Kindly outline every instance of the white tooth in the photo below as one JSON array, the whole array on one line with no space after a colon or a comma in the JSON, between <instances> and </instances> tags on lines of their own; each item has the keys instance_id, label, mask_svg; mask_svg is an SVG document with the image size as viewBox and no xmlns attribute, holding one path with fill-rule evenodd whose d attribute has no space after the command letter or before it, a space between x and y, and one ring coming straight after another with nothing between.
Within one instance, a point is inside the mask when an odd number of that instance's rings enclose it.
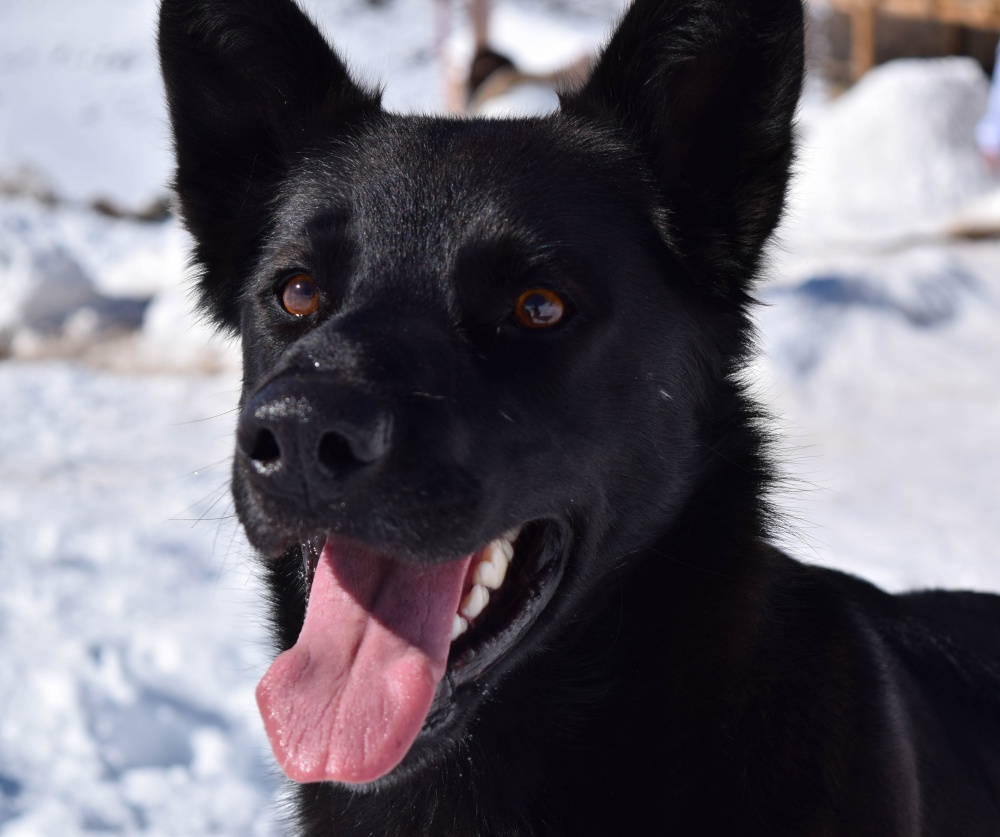
<instances>
[{"instance_id":1,"label":"white tooth","mask_svg":"<svg viewBox=\"0 0 1000 837\"><path fill-rule=\"evenodd\" d=\"M495 590L499 589L502 585L508 568L509 558L498 542L498 540L490 543L484 551L484 559L476 566L473 576L473 583Z\"/></svg>"},{"instance_id":2,"label":"white tooth","mask_svg":"<svg viewBox=\"0 0 1000 837\"><path fill-rule=\"evenodd\" d=\"M520 534L522 530L522 526L518 526L503 535L503 538L511 542L512 543L516 541Z\"/></svg>"},{"instance_id":3,"label":"white tooth","mask_svg":"<svg viewBox=\"0 0 1000 837\"><path fill-rule=\"evenodd\" d=\"M484 609L489 601L489 591L483 586L479 584L475 584L461 602L459 612L470 621L476 618Z\"/></svg>"},{"instance_id":4,"label":"white tooth","mask_svg":"<svg viewBox=\"0 0 1000 837\"><path fill-rule=\"evenodd\" d=\"M508 560L508 561L513 558L514 548L512 540L505 537L496 542Z\"/></svg>"},{"instance_id":5,"label":"white tooth","mask_svg":"<svg viewBox=\"0 0 1000 837\"><path fill-rule=\"evenodd\" d=\"M453 625L451 633L451 641L453 641L463 634L468 628L469 622L458 614L454 614Z\"/></svg>"}]
</instances>

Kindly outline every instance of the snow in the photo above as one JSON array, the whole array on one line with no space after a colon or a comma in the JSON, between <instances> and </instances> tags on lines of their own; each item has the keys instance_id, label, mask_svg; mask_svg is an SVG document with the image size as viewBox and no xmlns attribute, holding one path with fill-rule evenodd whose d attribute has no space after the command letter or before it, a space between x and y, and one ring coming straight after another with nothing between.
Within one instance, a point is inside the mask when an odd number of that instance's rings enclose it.
<instances>
[{"instance_id":1,"label":"snow","mask_svg":"<svg viewBox=\"0 0 1000 837\"><path fill-rule=\"evenodd\" d=\"M794 529L785 544L803 559L848 569L893 590L935 585L1000 591L1000 563L997 559L1000 446L1000 390L995 375L1000 365L1000 247L992 242L917 247L887 254L816 259L809 270L783 277L765 290L759 318L767 353L758 367L761 398L779 416L786 431L782 447L791 478L784 500Z\"/></svg>"},{"instance_id":2,"label":"snow","mask_svg":"<svg viewBox=\"0 0 1000 837\"><path fill-rule=\"evenodd\" d=\"M853 89L833 103L813 113L805 128L799 156L799 174L792 197L792 222L786 231L804 246L820 241L867 241L939 231L943 223L972 200L1000 184L992 179L975 142L975 125L986 109L989 83L980 66L972 58L904 59L876 67Z\"/></svg>"},{"instance_id":3,"label":"snow","mask_svg":"<svg viewBox=\"0 0 1000 837\"><path fill-rule=\"evenodd\" d=\"M6 0L0 4L0 358L0 460L0 789L0 836L101 833L270 835L280 833L280 785L254 704L253 689L270 658L261 588L251 553L233 517L226 485L240 372L237 346L215 338L190 310L186 235L174 220L146 224L93 211L95 198L138 211L164 195L170 152L152 42L156 3L130 0ZM999 591L1000 384L1000 242L950 238L949 230L996 230L1000 224L1000 191L976 153L972 129L985 103L986 78L967 60L886 64L836 101L827 101L823 80L812 78L801 117L802 151L788 219L772 252L771 280L760 288L762 356L753 369L753 385L782 428L786 547L806 561L849 569L894 590L934 585ZM427 0L397 0L374 6L362 0L314 0L306 5L362 75L387 82L386 103L400 111L439 110L449 99L445 87L472 45L456 2L447 16ZM593 49L623 5L619 0L503 0L496 12L496 45L540 73ZM491 109L550 110L552 95L535 88L491 104Z\"/></svg>"},{"instance_id":4,"label":"snow","mask_svg":"<svg viewBox=\"0 0 1000 837\"><path fill-rule=\"evenodd\" d=\"M266 667L267 648L257 587L247 549L232 521L226 481L238 378L114 375L63 362L28 363L11 361L0 366L0 552L6 568L0 593L0 634L3 688L0 695L0 833L6 835L61 835L87 832L173 834L274 834L271 811L274 781L253 698L253 683Z\"/></svg>"}]
</instances>

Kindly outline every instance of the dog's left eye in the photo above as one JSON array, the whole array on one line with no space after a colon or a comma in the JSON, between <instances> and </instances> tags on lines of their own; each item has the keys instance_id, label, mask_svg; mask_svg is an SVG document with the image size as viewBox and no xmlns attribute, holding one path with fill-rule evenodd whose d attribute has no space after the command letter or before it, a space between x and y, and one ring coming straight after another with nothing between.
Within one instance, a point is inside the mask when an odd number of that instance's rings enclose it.
<instances>
[{"instance_id":1,"label":"dog's left eye","mask_svg":"<svg viewBox=\"0 0 1000 837\"><path fill-rule=\"evenodd\" d=\"M533 288L522 293L516 302L513 313L513 318L518 325L527 329L540 329L551 328L563 320L567 312L567 304L558 294L548 288Z\"/></svg>"},{"instance_id":2,"label":"dog's left eye","mask_svg":"<svg viewBox=\"0 0 1000 837\"><path fill-rule=\"evenodd\" d=\"M279 290L279 300L284 310L291 315L298 317L308 316L318 311L320 300L319 290L314 280L306 274L297 274L284 281Z\"/></svg>"}]
</instances>

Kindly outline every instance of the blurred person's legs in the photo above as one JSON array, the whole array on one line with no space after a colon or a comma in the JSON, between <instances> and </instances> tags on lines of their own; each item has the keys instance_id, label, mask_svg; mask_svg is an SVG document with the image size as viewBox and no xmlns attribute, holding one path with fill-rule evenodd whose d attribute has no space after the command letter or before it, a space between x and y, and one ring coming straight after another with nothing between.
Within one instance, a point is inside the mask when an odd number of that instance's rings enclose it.
<instances>
[{"instance_id":1,"label":"blurred person's legs","mask_svg":"<svg viewBox=\"0 0 1000 837\"><path fill-rule=\"evenodd\" d=\"M987 110L977 126L977 140L980 148L987 162L994 173L1000 172L1000 43L998 43Z\"/></svg>"},{"instance_id":2,"label":"blurred person's legs","mask_svg":"<svg viewBox=\"0 0 1000 837\"><path fill-rule=\"evenodd\" d=\"M490 0L468 0L469 14L473 29L475 47L466 83L468 101L471 103L482 86L492 76L502 70L511 71L515 69L512 61L506 56L492 49L489 42L489 26Z\"/></svg>"},{"instance_id":3,"label":"blurred person's legs","mask_svg":"<svg viewBox=\"0 0 1000 837\"><path fill-rule=\"evenodd\" d=\"M467 0L467 6L473 31L475 47L465 86L467 109L474 110L490 99L504 93L519 84L545 84L557 90L574 88L583 81L596 55L584 55L569 64L547 73L533 73L521 71L508 56L494 49L491 43L489 22L492 0Z\"/></svg>"}]
</instances>

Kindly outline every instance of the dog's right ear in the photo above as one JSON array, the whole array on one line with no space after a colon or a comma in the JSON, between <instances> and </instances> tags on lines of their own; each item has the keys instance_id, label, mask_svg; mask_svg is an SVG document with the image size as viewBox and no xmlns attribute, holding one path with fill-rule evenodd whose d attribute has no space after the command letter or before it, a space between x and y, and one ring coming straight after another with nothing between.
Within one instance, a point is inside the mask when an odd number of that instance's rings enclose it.
<instances>
[{"instance_id":1,"label":"dog's right ear","mask_svg":"<svg viewBox=\"0 0 1000 837\"><path fill-rule=\"evenodd\" d=\"M202 272L199 288L215 319L234 330L239 327L232 301L239 296L239 277L246 265L239 264L264 233L264 208L296 156L316 136L340 131L380 109L379 94L360 88L312 22L292 0L163 0L160 11L158 44L177 161L174 185L186 226L196 239L195 258Z\"/></svg>"}]
</instances>

